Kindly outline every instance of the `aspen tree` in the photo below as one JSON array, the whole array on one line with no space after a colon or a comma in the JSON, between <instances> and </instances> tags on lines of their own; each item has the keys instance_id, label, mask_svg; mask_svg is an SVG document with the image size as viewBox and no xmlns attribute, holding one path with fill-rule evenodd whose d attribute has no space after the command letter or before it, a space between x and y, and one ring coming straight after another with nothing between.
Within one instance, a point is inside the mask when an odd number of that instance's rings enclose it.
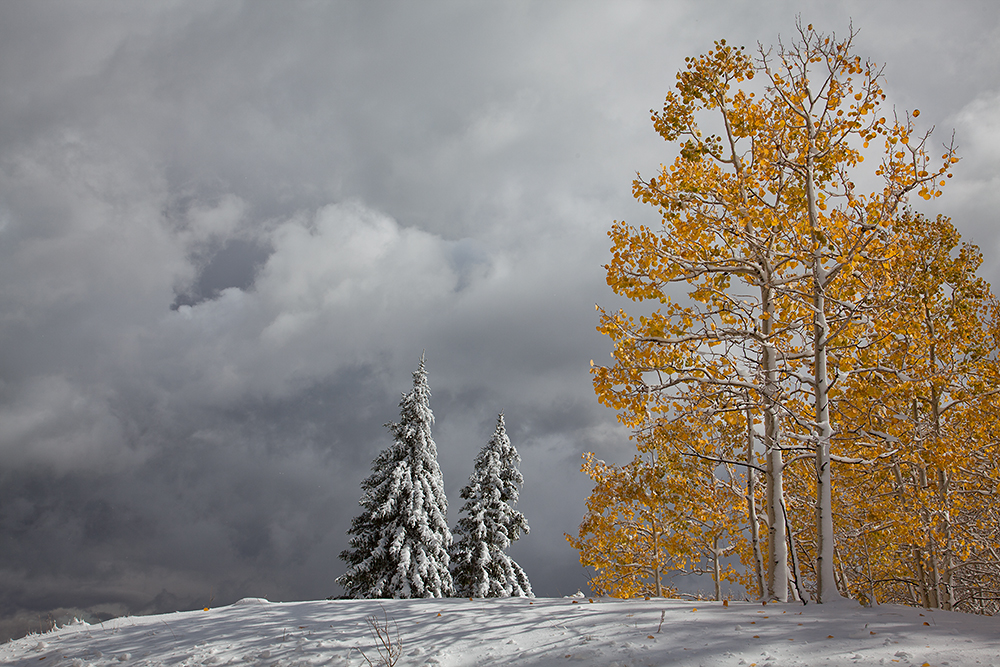
<instances>
[{"instance_id":1,"label":"aspen tree","mask_svg":"<svg viewBox=\"0 0 1000 667\"><path fill-rule=\"evenodd\" d=\"M601 401L617 410L624 425L637 429L647 420L664 420L706 400L722 406L747 396L762 417L766 465L767 560L767 598L787 599L788 573L782 484L781 389L781 346L790 340L790 332L780 324L775 292L782 268L790 258L780 231L784 216L783 185L772 178L780 173L773 160L761 156L754 139L771 121L767 108L750 94L730 93L732 86L752 80L756 71L749 56L722 41L706 56L688 59L687 69L678 74L677 90L668 93L662 112L652 112L654 127L666 141L679 144L679 156L649 180L639 176L633 184L633 196L658 208L663 218L662 231L616 221L609 234L614 243L612 262L607 265L609 285L618 293L637 301L658 300L661 309L637 319L622 313L602 313L600 331L615 340L614 366L594 368L594 385ZM704 112L720 117L723 134L705 136L695 116ZM688 283L690 306L675 301L665 292L670 283ZM740 290L730 289L734 277L742 285Z\"/></svg>"},{"instance_id":2,"label":"aspen tree","mask_svg":"<svg viewBox=\"0 0 1000 667\"><path fill-rule=\"evenodd\" d=\"M654 461L646 461L639 457L623 467L608 465L591 453L586 455L583 470L596 483L587 501L588 510L576 536L565 535L571 545L580 551L580 563L595 571L588 583L595 594L626 598L639 596L662 597L673 595L674 590L663 582L670 571L678 569L684 557L676 528L679 519L672 511L682 481L668 473Z\"/></svg>"},{"instance_id":3,"label":"aspen tree","mask_svg":"<svg viewBox=\"0 0 1000 667\"><path fill-rule=\"evenodd\" d=\"M1000 372L995 352L1000 341L1000 306L985 282L974 274L983 260L977 247L963 243L948 218L929 219L906 213L897 224L900 234L895 261L885 267L886 280L897 284L893 309L868 327L863 353L855 357L838 400L843 441L855 457L873 459L859 470L842 469L837 477L861 490L866 502L841 501L842 515L852 517L855 532L851 539L886 543L863 568L857 566L865 557L856 543L841 550L851 561L870 591L865 597L951 609L981 610L971 589L991 579L995 591L1000 567L997 556L996 515L990 497L997 487L996 394Z\"/></svg>"},{"instance_id":4,"label":"aspen tree","mask_svg":"<svg viewBox=\"0 0 1000 667\"><path fill-rule=\"evenodd\" d=\"M659 309L640 317L602 311L600 330L615 342L613 366L594 368L594 387L601 401L619 411L620 422L634 429L649 421L668 420L707 401L723 412L739 397L762 419L766 479L765 507L768 519L766 598L785 601L790 585L783 482L787 461L811 460L815 471L815 597L820 602L837 597L830 466L835 428L830 412L832 373L828 358L861 319L874 317L887 301L857 280L871 247L891 245L891 224L911 191L927 199L937 196L955 156L950 146L935 169L927 149L928 133L916 134L917 111L887 120L879 111L884 99L881 69L851 53L854 30L843 40L798 24L796 42L773 51L761 48L757 61L721 40L705 55L688 59L661 111L651 113L655 130L678 151L674 160L648 179L638 175L632 186L634 197L659 209L662 225L656 229L616 221L611 230L613 260L607 265L609 287L635 301L658 301ZM860 193L861 165L872 141L882 141L881 161L872 171L882 185L868 194ZM674 301L669 285L688 285L687 302ZM765 82L751 89L758 74Z\"/></svg>"},{"instance_id":5,"label":"aspen tree","mask_svg":"<svg viewBox=\"0 0 1000 667\"><path fill-rule=\"evenodd\" d=\"M775 55L760 48L760 65L768 80L768 98L778 107L785 122L772 136L783 169L788 173L801 204L795 235L802 264L801 281L788 284L787 293L811 310L811 327L804 328L806 346L811 352L812 369L806 384L811 391L814 416L812 427L817 489L816 601L836 596L831 474L831 443L834 432L830 412L831 373L828 364L829 349L857 315L860 308L880 303L879 297L851 279L870 247L885 241L905 196L916 189L926 200L938 195L955 156L953 148L948 146L938 169L933 168L927 145L930 132L917 134L912 119L919 111L889 121L879 115L885 96L881 87L882 69L852 54L853 28L844 40L797 25L797 39L789 48L781 44ZM882 179L882 188L867 195L857 193L855 183L868 142L879 139L883 141L882 161L873 173Z\"/></svg>"},{"instance_id":6,"label":"aspen tree","mask_svg":"<svg viewBox=\"0 0 1000 667\"><path fill-rule=\"evenodd\" d=\"M714 462L701 458L682 456L678 442L697 440L704 432L689 421L678 420L653 431L642 433L639 444L641 453L625 466L610 465L587 453L582 470L596 482L587 502L588 510L576 536L565 535L571 545L580 551L580 563L595 570L589 584L595 592L620 597L648 596L667 597L678 595L674 588L665 584L665 578L676 574L707 573L712 575L716 597L720 599L722 582L742 580L732 566L723 563L723 558L734 551L746 552L748 547L741 534L745 516L742 511L742 488L735 489L713 475ZM709 443L702 443L700 449L705 450Z\"/></svg>"}]
</instances>

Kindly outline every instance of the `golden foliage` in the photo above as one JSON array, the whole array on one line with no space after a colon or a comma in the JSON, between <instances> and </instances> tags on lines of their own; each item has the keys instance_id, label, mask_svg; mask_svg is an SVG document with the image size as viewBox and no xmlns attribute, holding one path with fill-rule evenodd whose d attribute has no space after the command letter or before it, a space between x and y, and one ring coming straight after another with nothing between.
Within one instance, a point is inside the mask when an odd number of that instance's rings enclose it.
<instances>
[{"instance_id":1,"label":"golden foliage","mask_svg":"<svg viewBox=\"0 0 1000 667\"><path fill-rule=\"evenodd\" d=\"M999 308L987 285L974 276L981 259L975 246L963 245L948 219L928 220L907 210L911 193L924 200L937 197L957 158L950 146L939 159L928 152L929 135L914 126L919 113L885 113L881 68L851 53L853 32L841 40L799 25L797 42L751 56L721 40L706 55L688 58L661 110L650 112L655 131L677 151L672 161L633 181L633 197L659 210L662 224L652 227L613 222L607 282L614 292L651 307L643 315L600 309L599 331L613 341L612 364L592 366L595 393L633 433L641 455L624 467L608 466L590 456L583 469L596 482L579 536L570 540L596 572L594 586L617 595L647 594L666 569L696 569L714 532L723 531L740 556L745 584L757 559L748 535L750 493L739 489L749 470L765 471L769 595L782 598L785 544L799 557L796 575L814 587L821 573L815 562L831 546L836 589L857 599L931 604L974 611L991 610L988 590L1000 590L997 514L989 500L997 490L997 348ZM879 187L861 193L859 182L879 182ZM757 444L744 451L745 435ZM709 513L694 519L693 506Z\"/></svg>"}]
</instances>

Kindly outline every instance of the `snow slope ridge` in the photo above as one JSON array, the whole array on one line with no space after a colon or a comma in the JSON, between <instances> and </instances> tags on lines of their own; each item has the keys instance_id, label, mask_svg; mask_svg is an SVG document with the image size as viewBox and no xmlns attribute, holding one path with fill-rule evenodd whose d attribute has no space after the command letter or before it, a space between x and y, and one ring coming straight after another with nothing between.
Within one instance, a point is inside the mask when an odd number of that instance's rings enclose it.
<instances>
[{"instance_id":1,"label":"snow slope ridge","mask_svg":"<svg viewBox=\"0 0 1000 667\"><path fill-rule=\"evenodd\" d=\"M347 666L368 665L361 651L377 664L378 658L368 617L389 628L392 641L402 645L398 665L460 666L465 665L564 665L625 666L656 665L707 666L870 665L931 666L1000 665L1000 619L895 606L820 605L696 602L670 600L554 599L473 599L349 600L279 603L248 597L229 607L156 616L124 617L97 625L78 623L44 634L26 637L0 645L0 664L19 666L84 666L234 665L270 667Z\"/></svg>"}]
</instances>

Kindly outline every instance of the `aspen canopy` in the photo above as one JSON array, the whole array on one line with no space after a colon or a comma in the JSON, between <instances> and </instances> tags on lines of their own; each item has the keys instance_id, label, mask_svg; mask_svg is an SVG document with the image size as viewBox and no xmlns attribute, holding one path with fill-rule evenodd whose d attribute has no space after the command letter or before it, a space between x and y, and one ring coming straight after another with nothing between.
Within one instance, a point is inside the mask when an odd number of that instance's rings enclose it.
<instances>
[{"instance_id":1,"label":"aspen canopy","mask_svg":"<svg viewBox=\"0 0 1000 667\"><path fill-rule=\"evenodd\" d=\"M698 552L715 555L716 597L720 578L729 578L765 600L829 602L844 595L868 603L892 601L993 614L1000 598L1000 548L993 494L997 489L997 300L975 272L982 259L976 246L962 243L948 218L927 219L912 207L941 195L957 158L953 140L935 149L930 130L918 127L919 110L898 111L885 103L883 68L853 53L854 28L843 38L797 23L794 40L750 54L721 40L704 55L688 58L661 110L651 112L653 126L674 154L671 161L633 181L633 196L659 211L659 226L612 223L607 282L615 293L639 303L640 315L601 309L599 330L613 341L613 364L592 367L595 393L632 432L640 453L625 469L604 465L589 454L584 469L596 482L578 538L570 538L598 586L612 594L671 590L659 582L665 562L689 571ZM644 514L657 519L658 548L627 554L648 585L616 584L607 534ZM653 475L641 502L654 505L637 511L635 482ZM742 572L724 574L718 556L742 564ZM715 517L684 518L695 509Z\"/></svg>"}]
</instances>

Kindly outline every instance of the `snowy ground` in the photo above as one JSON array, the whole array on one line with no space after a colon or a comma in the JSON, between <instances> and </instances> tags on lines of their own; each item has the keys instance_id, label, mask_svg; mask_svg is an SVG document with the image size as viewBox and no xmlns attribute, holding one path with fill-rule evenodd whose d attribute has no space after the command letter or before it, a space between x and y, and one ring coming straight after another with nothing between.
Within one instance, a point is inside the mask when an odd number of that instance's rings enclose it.
<instances>
[{"instance_id":1,"label":"snowy ground","mask_svg":"<svg viewBox=\"0 0 1000 667\"><path fill-rule=\"evenodd\" d=\"M1000 665L1000 619L892 606L864 609L852 603L817 605L701 602L562 599L330 601L278 603L249 598L229 607L156 616L118 618L95 626L79 623L42 635L34 635L0 645L0 664L82 667L86 665L246 665L251 666L368 665L361 651L376 665L379 657L366 618L375 614L381 624L387 618L393 639L402 649L397 665L658 665L906 665Z\"/></svg>"}]
</instances>

